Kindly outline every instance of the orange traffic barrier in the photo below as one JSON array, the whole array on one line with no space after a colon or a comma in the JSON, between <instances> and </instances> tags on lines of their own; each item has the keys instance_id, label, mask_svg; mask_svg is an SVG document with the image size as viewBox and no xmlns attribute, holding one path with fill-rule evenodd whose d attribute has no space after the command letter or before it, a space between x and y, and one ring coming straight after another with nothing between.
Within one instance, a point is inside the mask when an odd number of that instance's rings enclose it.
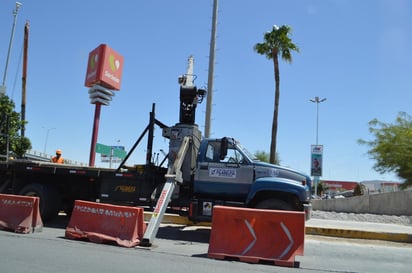
<instances>
[{"instance_id":1,"label":"orange traffic barrier","mask_svg":"<svg viewBox=\"0 0 412 273\"><path fill-rule=\"evenodd\" d=\"M13 231L17 233L25 233L38 232L42 231L43 223L40 215L39 206L39 197L20 196L16 195L0 194L0 229Z\"/></svg>"},{"instance_id":2,"label":"orange traffic barrier","mask_svg":"<svg viewBox=\"0 0 412 273\"><path fill-rule=\"evenodd\" d=\"M221 206L215 206L213 210L212 226L208 251L208 257L218 259L228 259L251 263L261 263L292 267L298 267L299 263L295 262L295 255L303 255L304 249L305 221L305 216L304 212L299 212L257 209L240 208Z\"/></svg>"},{"instance_id":3,"label":"orange traffic barrier","mask_svg":"<svg viewBox=\"0 0 412 273\"><path fill-rule=\"evenodd\" d=\"M112 242L125 247L133 247L139 244L146 228L144 221L144 213L143 208L120 206L91 202L76 200L70 220L65 232L65 237L69 239L87 239L92 242L97 243L108 243Z\"/></svg>"}]
</instances>

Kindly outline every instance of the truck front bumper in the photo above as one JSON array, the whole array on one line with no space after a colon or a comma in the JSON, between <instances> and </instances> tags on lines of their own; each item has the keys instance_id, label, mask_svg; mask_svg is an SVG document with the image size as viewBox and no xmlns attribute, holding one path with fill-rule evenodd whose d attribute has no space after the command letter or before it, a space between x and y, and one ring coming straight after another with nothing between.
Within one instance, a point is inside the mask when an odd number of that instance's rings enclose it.
<instances>
[{"instance_id":1,"label":"truck front bumper","mask_svg":"<svg viewBox=\"0 0 412 273\"><path fill-rule=\"evenodd\" d=\"M304 209L306 222L307 221L311 219L312 209L312 204L310 203L306 204L304 204Z\"/></svg>"}]
</instances>

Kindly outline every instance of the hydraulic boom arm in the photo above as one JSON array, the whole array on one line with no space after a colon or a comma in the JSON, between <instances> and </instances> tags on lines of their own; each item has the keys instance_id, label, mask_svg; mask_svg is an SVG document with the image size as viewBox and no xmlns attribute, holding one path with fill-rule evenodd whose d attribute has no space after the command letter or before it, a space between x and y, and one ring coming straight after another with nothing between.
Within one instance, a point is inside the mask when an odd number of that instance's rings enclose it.
<instances>
[{"instance_id":1,"label":"hydraulic boom arm","mask_svg":"<svg viewBox=\"0 0 412 273\"><path fill-rule=\"evenodd\" d=\"M141 244L143 246L151 246L154 239L158 231L161 222L176 185L176 183L183 184L182 172L181 170L182 164L191 142L190 136L185 136L174 163L172 166L170 166L165 176L166 177L166 181L156 205L151 218L144 235Z\"/></svg>"}]
</instances>

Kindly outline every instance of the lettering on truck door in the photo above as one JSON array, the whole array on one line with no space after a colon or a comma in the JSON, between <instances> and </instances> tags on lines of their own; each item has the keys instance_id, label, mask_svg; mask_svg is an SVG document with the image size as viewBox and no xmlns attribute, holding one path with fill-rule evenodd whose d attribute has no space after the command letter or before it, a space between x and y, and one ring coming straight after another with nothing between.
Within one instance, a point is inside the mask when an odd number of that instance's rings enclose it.
<instances>
[{"instance_id":1,"label":"lettering on truck door","mask_svg":"<svg viewBox=\"0 0 412 273\"><path fill-rule=\"evenodd\" d=\"M220 142L216 141L217 142L209 142L206 151L203 161L199 163L199 168L195 178L195 192L200 193L207 194L224 195L233 196L237 198L242 198L247 196L250 185L253 181L254 176L253 174L254 168L244 157L241 152L231 145L229 145L226 157L224 159L220 159Z\"/></svg>"}]
</instances>

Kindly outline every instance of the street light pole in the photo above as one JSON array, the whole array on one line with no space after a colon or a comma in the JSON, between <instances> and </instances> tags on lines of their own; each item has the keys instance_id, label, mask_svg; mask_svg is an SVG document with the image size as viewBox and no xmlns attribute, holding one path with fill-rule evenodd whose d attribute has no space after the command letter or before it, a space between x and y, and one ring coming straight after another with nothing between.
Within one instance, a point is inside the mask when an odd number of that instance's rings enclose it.
<instances>
[{"instance_id":1,"label":"street light pole","mask_svg":"<svg viewBox=\"0 0 412 273\"><path fill-rule=\"evenodd\" d=\"M314 144L318 145L318 137L319 121L319 103L326 101L326 98L320 99L320 98L316 96L314 99L310 99L311 102L316 103L316 143Z\"/></svg>"},{"instance_id":2,"label":"street light pole","mask_svg":"<svg viewBox=\"0 0 412 273\"><path fill-rule=\"evenodd\" d=\"M326 101L326 98L320 99L317 95L314 99L310 99L311 102L316 103L316 143L314 144L318 145L318 140L319 122L319 104L322 102ZM315 192L316 197L317 195L317 185L319 181L319 176L314 176Z\"/></svg>"},{"instance_id":3,"label":"street light pole","mask_svg":"<svg viewBox=\"0 0 412 273\"><path fill-rule=\"evenodd\" d=\"M0 86L0 95L5 95L6 93L6 80L8 67L10 55L11 52L14 35L17 17L18 11L20 7L22 4L18 2L16 2L16 7L13 11L14 18L13 23L11 35L9 45L5 68L3 78L2 86Z\"/></svg>"},{"instance_id":4,"label":"street light pole","mask_svg":"<svg viewBox=\"0 0 412 273\"><path fill-rule=\"evenodd\" d=\"M57 129L53 127L54 128L48 128L48 129L46 128L47 129L46 134L44 147L43 154L46 155L46 151L48 140L49 132L54 129ZM44 128L46 127L42 127Z\"/></svg>"}]
</instances>

